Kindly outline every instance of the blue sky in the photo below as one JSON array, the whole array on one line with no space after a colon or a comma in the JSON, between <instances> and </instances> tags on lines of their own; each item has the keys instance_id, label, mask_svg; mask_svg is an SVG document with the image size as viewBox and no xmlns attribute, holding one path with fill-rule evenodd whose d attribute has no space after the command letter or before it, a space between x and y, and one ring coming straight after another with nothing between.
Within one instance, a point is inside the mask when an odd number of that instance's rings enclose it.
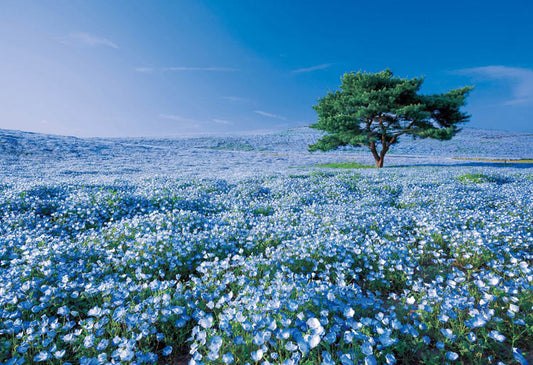
<instances>
[{"instance_id":1,"label":"blue sky","mask_svg":"<svg viewBox=\"0 0 533 365\"><path fill-rule=\"evenodd\" d=\"M315 123L317 117L311 106L329 90L338 88L343 73L362 70L376 73L388 67L397 75L405 77L426 76L423 93L436 93L467 85L476 85L465 109L472 115L470 127L533 132L533 2L529 0L489 1L281 1L125 1L42 1L36 2L3 0L0 6L0 128L80 136L151 136L246 132L260 130L278 130Z\"/></svg>"}]
</instances>

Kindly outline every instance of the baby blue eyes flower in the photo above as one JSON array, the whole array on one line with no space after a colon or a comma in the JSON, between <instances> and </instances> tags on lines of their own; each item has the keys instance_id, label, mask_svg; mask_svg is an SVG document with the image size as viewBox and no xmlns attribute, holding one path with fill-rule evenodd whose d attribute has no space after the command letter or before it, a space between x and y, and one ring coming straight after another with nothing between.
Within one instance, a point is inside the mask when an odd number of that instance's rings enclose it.
<instances>
[{"instance_id":1,"label":"baby blue eyes flower","mask_svg":"<svg viewBox=\"0 0 533 365\"><path fill-rule=\"evenodd\" d=\"M73 333L70 333L65 335L61 338L64 340L64 341L68 343L68 342L72 342L75 338L74 334Z\"/></svg>"},{"instance_id":2,"label":"baby blue eyes flower","mask_svg":"<svg viewBox=\"0 0 533 365\"><path fill-rule=\"evenodd\" d=\"M296 351L298 348L298 346L292 342L287 342L285 346L285 348L289 351Z\"/></svg>"},{"instance_id":3,"label":"baby blue eyes flower","mask_svg":"<svg viewBox=\"0 0 533 365\"><path fill-rule=\"evenodd\" d=\"M69 308L65 306L61 306L63 307L58 308L57 313L59 315L64 316L68 314L69 314Z\"/></svg>"},{"instance_id":4,"label":"baby blue eyes flower","mask_svg":"<svg viewBox=\"0 0 533 365\"><path fill-rule=\"evenodd\" d=\"M387 353L385 357L386 363L389 365L394 365L396 363L396 359L394 355L390 353Z\"/></svg>"},{"instance_id":5,"label":"baby blue eyes flower","mask_svg":"<svg viewBox=\"0 0 533 365\"><path fill-rule=\"evenodd\" d=\"M24 343L20 345L17 348L17 352L20 354L25 354L27 351L29 347L30 346L26 343Z\"/></svg>"},{"instance_id":6,"label":"baby blue eyes flower","mask_svg":"<svg viewBox=\"0 0 533 365\"><path fill-rule=\"evenodd\" d=\"M449 360L454 361L458 359L459 357L460 356L456 353L451 351L448 351L446 354L446 358Z\"/></svg>"},{"instance_id":7,"label":"baby blue eyes flower","mask_svg":"<svg viewBox=\"0 0 533 365\"><path fill-rule=\"evenodd\" d=\"M442 335L451 341L455 341L456 337L456 335L454 335L452 330L450 329L441 329L441 331Z\"/></svg>"},{"instance_id":8,"label":"baby blue eyes flower","mask_svg":"<svg viewBox=\"0 0 533 365\"><path fill-rule=\"evenodd\" d=\"M436 343L436 347L439 349L443 349L445 345L444 344L443 342L439 341Z\"/></svg>"},{"instance_id":9,"label":"baby blue eyes flower","mask_svg":"<svg viewBox=\"0 0 533 365\"><path fill-rule=\"evenodd\" d=\"M487 320L480 315L479 315L467 321L465 321L465 325L472 328L476 328L483 327L487 322Z\"/></svg>"},{"instance_id":10,"label":"baby blue eyes flower","mask_svg":"<svg viewBox=\"0 0 533 365\"><path fill-rule=\"evenodd\" d=\"M367 341L365 341L361 346L361 351L363 354L368 356L373 355L373 349L371 343Z\"/></svg>"},{"instance_id":11,"label":"baby blue eyes flower","mask_svg":"<svg viewBox=\"0 0 533 365\"><path fill-rule=\"evenodd\" d=\"M367 356L364 361L364 365L377 365L377 361L375 357L372 355L368 356Z\"/></svg>"},{"instance_id":12,"label":"baby blue eyes flower","mask_svg":"<svg viewBox=\"0 0 533 365\"><path fill-rule=\"evenodd\" d=\"M98 317L102 315L102 308L95 306L95 307L89 310L87 314L89 316L93 316Z\"/></svg>"},{"instance_id":13,"label":"baby blue eyes flower","mask_svg":"<svg viewBox=\"0 0 533 365\"><path fill-rule=\"evenodd\" d=\"M56 359L60 359L65 355L66 351L64 348L63 350L59 350L54 352L53 354Z\"/></svg>"},{"instance_id":14,"label":"baby blue eyes flower","mask_svg":"<svg viewBox=\"0 0 533 365\"><path fill-rule=\"evenodd\" d=\"M89 334L91 335L86 336L84 340L84 347L87 348L93 347L95 339L95 336L93 334Z\"/></svg>"},{"instance_id":15,"label":"baby blue eyes flower","mask_svg":"<svg viewBox=\"0 0 533 365\"><path fill-rule=\"evenodd\" d=\"M211 328L211 327L213 324L213 316L211 315L207 315L200 319L198 323L201 326L205 329Z\"/></svg>"},{"instance_id":16,"label":"baby blue eyes flower","mask_svg":"<svg viewBox=\"0 0 533 365\"><path fill-rule=\"evenodd\" d=\"M163 356L167 356L171 354L173 349L172 346L166 346L162 351Z\"/></svg>"},{"instance_id":17,"label":"baby blue eyes flower","mask_svg":"<svg viewBox=\"0 0 533 365\"><path fill-rule=\"evenodd\" d=\"M506 338L505 336L500 333L500 332L496 330L491 330L493 331L489 332L488 337L489 337L498 342L504 342Z\"/></svg>"},{"instance_id":18,"label":"baby blue eyes flower","mask_svg":"<svg viewBox=\"0 0 533 365\"><path fill-rule=\"evenodd\" d=\"M312 335L306 335L304 336L304 340L306 341L310 349L317 347L321 340L320 335L316 334Z\"/></svg>"},{"instance_id":19,"label":"baby blue eyes flower","mask_svg":"<svg viewBox=\"0 0 533 365\"><path fill-rule=\"evenodd\" d=\"M519 349L515 348L512 349L512 350L514 358L520 365L527 365L528 363L528 362L522 354Z\"/></svg>"},{"instance_id":20,"label":"baby blue eyes flower","mask_svg":"<svg viewBox=\"0 0 533 365\"><path fill-rule=\"evenodd\" d=\"M230 353L228 352L223 355L222 359L225 364L230 364L234 362L234 356Z\"/></svg>"},{"instance_id":21,"label":"baby blue eyes flower","mask_svg":"<svg viewBox=\"0 0 533 365\"><path fill-rule=\"evenodd\" d=\"M332 358L328 351L323 351L322 353L322 357L323 361L322 361L321 365L335 365L335 363Z\"/></svg>"},{"instance_id":22,"label":"baby blue eyes flower","mask_svg":"<svg viewBox=\"0 0 533 365\"><path fill-rule=\"evenodd\" d=\"M316 318L309 318L306 323L308 327L312 330L316 330L322 327L319 320Z\"/></svg>"},{"instance_id":23,"label":"baby blue eyes flower","mask_svg":"<svg viewBox=\"0 0 533 365\"><path fill-rule=\"evenodd\" d=\"M105 339L104 339L100 341L96 347L97 352L98 351L103 351L106 347L107 349L108 343L109 345L109 340Z\"/></svg>"},{"instance_id":24,"label":"baby blue eyes flower","mask_svg":"<svg viewBox=\"0 0 533 365\"><path fill-rule=\"evenodd\" d=\"M36 362L41 362L49 360L51 358L51 354L49 352L45 351L41 351L35 356L33 360Z\"/></svg>"},{"instance_id":25,"label":"baby blue eyes flower","mask_svg":"<svg viewBox=\"0 0 533 365\"><path fill-rule=\"evenodd\" d=\"M127 348L126 348L119 349L119 353L118 351L119 356L122 361L130 361L134 358L135 354L131 349Z\"/></svg>"},{"instance_id":26,"label":"baby blue eyes flower","mask_svg":"<svg viewBox=\"0 0 533 365\"><path fill-rule=\"evenodd\" d=\"M342 365L354 365L353 361L351 359L350 355L346 354L342 354L340 357L340 362L341 360Z\"/></svg>"},{"instance_id":27,"label":"baby blue eyes flower","mask_svg":"<svg viewBox=\"0 0 533 365\"><path fill-rule=\"evenodd\" d=\"M257 361L256 362L261 360L263 356L263 351L262 349L258 349L258 350L251 353L251 357L253 361Z\"/></svg>"}]
</instances>

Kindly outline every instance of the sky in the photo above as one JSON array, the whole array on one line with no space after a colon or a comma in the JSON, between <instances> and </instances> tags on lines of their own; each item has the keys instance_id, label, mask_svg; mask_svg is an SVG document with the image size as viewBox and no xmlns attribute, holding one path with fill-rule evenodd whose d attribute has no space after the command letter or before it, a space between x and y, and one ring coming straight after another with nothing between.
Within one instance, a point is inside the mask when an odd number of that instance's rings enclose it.
<instances>
[{"instance_id":1,"label":"sky","mask_svg":"<svg viewBox=\"0 0 533 365\"><path fill-rule=\"evenodd\" d=\"M475 86L464 109L472 116L467 127L506 130L528 133L533 131L533 0L483 1L382 1L192 0L187 1L79 0L0 0L0 128L84 137L159 136L244 133L304 126L315 123L317 118L312 106L330 90L336 90L344 73L354 71L377 72L388 68L401 77L425 77L421 93L439 93L467 85Z\"/></svg>"}]
</instances>

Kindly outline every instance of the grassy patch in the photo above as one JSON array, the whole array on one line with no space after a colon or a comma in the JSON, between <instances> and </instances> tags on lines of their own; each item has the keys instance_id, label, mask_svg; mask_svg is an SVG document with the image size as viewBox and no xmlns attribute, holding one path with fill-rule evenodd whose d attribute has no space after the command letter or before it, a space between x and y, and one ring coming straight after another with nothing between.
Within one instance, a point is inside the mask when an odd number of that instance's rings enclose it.
<instances>
[{"instance_id":1,"label":"grassy patch","mask_svg":"<svg viewBox=\"0 0 533 365\"><path fill-rule=\"evenodd\" d=\"M455 160L477 161L484 162L488 162L509 163L533 163L533 159L527 159L523 158L519 159L499 159L479 158L452 158Z\"/></svg>"},{"instance_id":2,"label":"grassy patch","mask_svg":"<svg viewBox=\"0 0 533 365\"><path fill-rule=\"evenodd\" d=\"M490 182L494 180L489 176L479 173L466 173L468 174L464 174L457 177L457 180L462 182L469 183L477 183Z\"/></svg>"}]
</instances>

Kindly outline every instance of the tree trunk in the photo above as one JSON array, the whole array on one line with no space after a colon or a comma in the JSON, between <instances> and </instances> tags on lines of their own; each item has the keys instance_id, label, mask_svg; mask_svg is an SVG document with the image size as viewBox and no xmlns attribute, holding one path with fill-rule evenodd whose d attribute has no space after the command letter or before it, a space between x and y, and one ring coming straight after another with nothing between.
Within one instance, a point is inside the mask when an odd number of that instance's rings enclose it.
<instances>
[{"instance_id":1,"label":"tree trunk","mask_svg":"<svg viewBox=\"0 0 533 365\"><path fill-rule=\"evenodd\" d=\"M370 149L374 158L376 162L376 166L378 167L382 167L382 161L381 164L380 166L380 160L382 160L380 157L380 156L377 151L376 146L374 142L371 142L370 145Z\"/></svg>"},{"instance_id":2,"label":"tree trunk","mask_svg":"<svg viewBox=\"0 0 533 365\"><path fill-rule=\"evenodd\" d=\"M379 155L379 158L375 160L378 168L382 168L384 163L384 158L387 152L390 145L384 145Z\"/></svg>"}]
</instances>

